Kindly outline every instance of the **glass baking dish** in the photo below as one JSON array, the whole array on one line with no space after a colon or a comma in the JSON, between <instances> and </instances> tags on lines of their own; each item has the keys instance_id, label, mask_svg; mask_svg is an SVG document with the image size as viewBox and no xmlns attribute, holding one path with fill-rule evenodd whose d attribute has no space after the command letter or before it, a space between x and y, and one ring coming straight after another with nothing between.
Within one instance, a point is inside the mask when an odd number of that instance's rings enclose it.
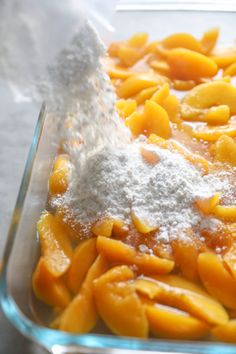
<instances>
[{"instance_id":1,"label":"glass baking dish","mask_svg":"<svg viewBox=\"0 0 236 354\"><path fill-rule=\"evenodd\" d=\"M45 105L43 105L34 134L19 193L12 219L5 251L0 282L1 305L5 314L20 332L32 340L40 344L54 354L73 353L101 353L105 354L130 353L143 353L150 351L157 353L192 353L211 354L215 353L228 354L236 354L236 346L222 343L161 340L142 340L131 338L122 338L117 336L94 333L86 335L73 335L46 328L43 323L48 314L44 307L37 303L32 295L31 286L31 277L38 255L38 245L35 226L38 219L47 202L47 187L49 175L58 145L59 121L47 113ZM113 22L115 30L113 38L117 39L126 38L137 31L145 31L149 33L152 39L163 37L174 32L187 31L199 37L206 29L217 26L221 28L220 42L224 44L233 42L236 29L236 6L232 1L226 2L187 2L166 1L165 2L155 1L122 1L118 7Z\"/></svg>"}]
</instances>

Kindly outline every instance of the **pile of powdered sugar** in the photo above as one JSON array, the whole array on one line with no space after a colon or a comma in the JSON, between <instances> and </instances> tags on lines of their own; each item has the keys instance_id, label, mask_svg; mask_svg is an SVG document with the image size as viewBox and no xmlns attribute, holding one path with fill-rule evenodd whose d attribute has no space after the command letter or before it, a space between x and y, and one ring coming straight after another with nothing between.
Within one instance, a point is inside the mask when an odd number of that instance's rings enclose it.
<instances>
[{"instance_id":1,"label":"pile of powdered sugar","mask_svg":"<svg viewBox=\"0 0 236 354\"><path fill-rule=\"evenodd\" d=\"M221 184L213 175L202 176L198 170L180 155L152 145L135 142L128 147L119 147L107 146L88 158L83 170L78 174L76 167L72 172L69 189L63 197L53 202L64 204L69 209L76 221L85 225L105 216L121 219L127 223L131 222L131 213L135 213L139 218L151 225L156 225L159 230L159 237L168 240L169 236L176 236L176 233L196 225L201 221L202 216L194 205L196 199L210 197L221 188ZM161 159L154 165L147 163L143 158L140 152L141 146L155 154Z\"/></svg>"}]
</instances>

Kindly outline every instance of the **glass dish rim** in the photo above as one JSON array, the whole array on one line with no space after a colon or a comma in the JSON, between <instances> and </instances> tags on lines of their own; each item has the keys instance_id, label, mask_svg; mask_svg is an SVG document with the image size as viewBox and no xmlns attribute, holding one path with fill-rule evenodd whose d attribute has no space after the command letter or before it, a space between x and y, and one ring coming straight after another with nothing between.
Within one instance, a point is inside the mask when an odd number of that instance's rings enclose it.
<instances>
[{"instance_id":1,"label":"glass dish rim","mask_svg":"<svg viewBox=\"0 0 236 354\"><path fill-rule=\"evenodd\" d=\"M25 336L41 345L45 348L56 353L65 353L59 348L68 348L68 352L75 353L75 351L70 351L70 348L76 348L79 352L88 349L94 353L110 353L110 350L120 350L122 353L151 351L157 353L194 353L211 354L220 352L223 354L234 354L236 349L236 345L219 342L183 341L150 339L146 340L132 338L120 337L112 335L89 334L81 335L70 334L38 325L26 317L19 309L14 301L7 293L6 275L8 262L14 242L18 225L31 176L32 171L47 113L45 102L41 108L28 155L17 199L11 221L4 251L3 262L0 277L0 304L4 313L11 323ZM145 9L136 5L141 1L134 2L131 7L123 6L118 6L117 11L141 11L145 10L172 11L209 11L214 4L214 0L207 1L207 5L200 8L196 7L197 1L192 1L180 2L177 7L173 0L166 0L166 2L162 1L157 1L154 9L151 1L147 2ZM214 7L214 11L236 12L236 3L232 7L232 3L227 4L223 1L217 0L218 7ZM225 5L222 11L222 5Z\"/></svg>"}]
</instances>

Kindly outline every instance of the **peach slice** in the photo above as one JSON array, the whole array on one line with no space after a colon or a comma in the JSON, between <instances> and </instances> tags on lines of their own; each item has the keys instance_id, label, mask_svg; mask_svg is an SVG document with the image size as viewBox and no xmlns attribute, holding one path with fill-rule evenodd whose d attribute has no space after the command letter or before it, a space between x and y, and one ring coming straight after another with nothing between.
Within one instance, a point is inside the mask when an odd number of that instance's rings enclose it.
<instances>
[{"instance_id":1,"label":"peach slice","mask_svg":"<svg viewBox=\"0 0 236 354\"><path fill-rule=\"evenodd\" d=\"M162 43L164 47L169 49L178 48L183 48L191 50L197 52L201 53L202 52L202 48L201 45L197 39L195 39L195 37L190 34L186 33L175 33L165 38L162 42Z\"/></svg>"},{"instance_id":2,"label":"peach slice","mask_svg":"<svg viewBox=\"0 0 236 354\"><path fill-rule=\"evenodd\" d=\"M97 221L92 227L92 229L91 229L94 235L95 234L97 236L101 235L102 236L109 237L111 236L114 222L114 220L110 218L106 217L102 219Z\"/></svg>"},{"instance_id":3,"label":"peach slice","mask_svg":"<svg viewBox=\"0 0 236 354\"><path fill-rule=\"evenodd\" d=\"M156 256L138 252L132 247L127 245L120 241L100 236L97 239L97 248L98 252L104 255L110 262L127 264L128 265L136 265L140 271L149 274L164 274L168 273L172 270L174 266L174 262L170 260L160 258Z\"/></svg>"},{"instance_id":4,"label":"peach slice","mask_svg":"<svg viewBox=\"0 0 236 354\"><path fill-rule=\"evenodd\" d=\"M149 87L140 91L135 97L135 99L138 105L139 105L143 104L146 100L151 98L153 94L157 91L158 87L159 86L152 86L154 87Z\"/></svg>"},{"instance_id":5,"label":"peach slice","mask_svg":"<svg viewBox=\"0 0 236 354\"><path fill-rule=\"evenodd\" d=\"M209 108L213 106L227 105L230 109L231 114L236 114L236 88L231 84L222 80L216 80L198 85L189 92L183 99L183 103L196 108Z\"/></svg>"},{"instance_id":6,"label":"peach slice","mask_svg":"<svg viewBox=\"0 0 236 354\"><path fill-rule=\"evenodd\" d=\"M151 75L137 74L137 75L127 78L120 86L117 91L118 96L122 98L128 98L135 95L141 91L142 90L151 87L163 84L165 82L167 82L167 79L163 76L155 74L156 75Z\"/></svg>"},{"instance_id":7,"label":"peach slice","mask_svg":"<svg viewBox=\"0 0 236 354\"><path fill-rule=\"evenodd\" d=\"M216 255L210 252L206 252L200 254L198 258L198 269L200 278L203 284L209 293L221 302L225 306L232 309L236 309L236 296L235 298L236 290L236 281L229 273L225 268L223 263L221 259Z\"/></svg>"},{"instance_id":8,"label":"peach slice","mask_svg":"<svg viewBox=\"0 0 236 354\"><path fill-rule=\"evenodd\" d=\"M134 277L133 272L126 266L119 266L111 269L99 278L94 281L94 294L98 311L101 317L112 332L118 335L125 336L146 338L148 335L148 324L144 307L141 302L135 291L134 284L130 282Z\"/></svg>"},{"instance_id":9,"label":"peach slice","mask_svg":"<svg viewBox=\"0 0 236 354\"><path fill-rule=\"evenodd\" d=\"M156 336L160 338L176 339L189 340L194 340L203 338L209 333L210 327L207 323L199 319L195 318L191 316L187 313L179 310L174 309L170 307L158 304L154 306L146 306L146 311L149 324L151 332Z\"/></svg>"},{"instance_id":10,"label":"peach slice","mask_svg":"<svg viewBox=\"0 0 236 354\"><path fill-rule=\"evenodd\" d=\"M224 205L216 205L214 209L213 210L213 214L217 217L225 221L232 221L230 222L236 221L236 205L232 205L228 206Z\"/></svg>"},{"instance_id":11,"label":"peach slice","mask_svg":"<svg viewBox=\"0 0 236 354\"><path fill-rule=\"evenodd\" d=\"M205 54L209 54L214 48L216 44L217 40L219 36L219 28L216 27L209 30L204 33L200 42L201 44L202 50Z\"/></svg>"},{"instance_id":12,"label":"peach slice","mask_svg":"<svg viewBox=\"0 0 236 354\"><path fill-rule=\"evenodd\" d=\"M216 193L216 194L209 198L203 199L198 199L197 198L196 203L198 207L204 214L208 215L212 213L214 209L219 203L220 197L220 193Z\"/></svg>"},{"instance_id":13,"label":"peach slice","mask_svg":"<svg viewBox=\"0 0 236 354\"><path fill-rule=\"evenodd\" d=\"M90 238L90 239L83 241L77 246L73 252L72 260L71 262L71 266L69 269L67 276L67 282L68 286L73 293L76 294L80 288L83 281L88 271L95 260L97 256L96 243L96 238Z\"/></svg>"},{"instance_id":14,"label":"peach slice","mask_svg":"<svg viewBox=\"0 0 236 354\"><path fill-rule=\"evenodd\" d=\"M167 61L170 66L171 72L173 76L178 79L187 80L192 80L198 79L204 77L211 77L215 75L218 68L216 63L212 59L205 56L199 53L188 49L181 48L177 48L169 51L167 57Z\"/></svg>"},{"instance_id":15,"label":"peach slice","mask_svg":"<svg viewBox=\"0 0 236 354\"><path fill-rule=\"evenodd\" d=\"M128 100L123 99L119 99L121 100L116 101L116 108L121 118L126 118L130 115L136 110L137 106L136 100L132 99L126 99Z\"/></svg>"},{"instance_id":16,"label":"peach slice","mask_svg":"<svg viewBox=\"0 0 236 354\"><path fill-rule=\"evenodd\" d=\"M48 269L54 277L58 277L64 274L68 269L70 267L72 254L72 248L69 235L68 236L67 230L61 222L54 216L48 212L44 212L37 223L37 227L43 256Z\"/></svg>"},{"instance_id":17,"label":"peach slice","mask_svg":"<svg viewBox=\"0 0 236 354\"><path fill-rule=\"evenodd\" d=\"M92 284L94 280L103 274L107 269L107 265L106 261L103 256L99 255L95 261L90 268L79 292L70 303L66 308L60 317L59 324L59 329L63 331L67 331L73 333L80 333L80 334L89 332L96 324L98 317L96 308L93 296L93 288Z\"/></svg>"},{"instance_id":18,"label":"peach slice","mask_svg":"<svg viewBox=\"0 0 236 354\"><path fill-rule=\"evenodd\" d=\"M204 296L182 288L177 288L151 278L140 278L135 281L135 286L137 291L142 294L145 295L152 300L156 299L155 300L166 305L180 309L187 312L193 316L195 316L211 324L225 324L228 320L228 315L222 305L214 299L208 296Z\"/></svg>"},{"instance_id":19,"label":"peach slice","mask_svg":"<svg viewBox=\"0 0 236 354\"><path fill-rule=\"evenodd\" d=\"M148 135L152 134L156 134L162 137L167 139L170 137L171 133L170 121L167 113L164 108L163 108L158 104L151 100L147 100L145 103L143 115L144 115L144 132Z\"/></svg>"},{"instance_id":20,"label":"peach slice","mask_svg":"<svg viewBox=\"0 0 236 354\"><path fill-rule=\"evenodd\" d=\"M195 281L199 278L198 277L197 260L199 252L199 246L193 234L193 237L190 230L188 230L188 239L187 237L183 239L182 238L178 238L171 243L173 251L174 258L177 265L179 265L180 269L182 273L187 279Z\"/></svg>"},{"instance_id":21,"label":"peach slice","mask_svg":"<svg viewBox=\"0 0 236 354\"><path fill-rule=\"evenodd\" d=\"M68 182L70 171L70 162L67 155L59 155L56 159L54 163L54 167L49 179L49 191L52 195L63 194L67 190L68 186Z\"/></svg>"},{"instance_id":22,"label":"peach slice","mask_svg":"<svg viewBox=\"0 0 236 354\"><path fill-rule=\"evenodd\" d=\"M157 229L157 225L151 225L149 221L144 218L141 217L134 212L132 212L132 220L134 225L137 230L138 231L144 234L148 233ZM155 160L155 156L153 156L153 157L149 155L148 157L149 161L151 160L155 162L153 163L158 163L155 161L158 161L158 156L156 156L157 160ZM145 159L147 159L147 154L145 154ZM146 149L145 151L147 151ZM142 153L143 155L143 152Z\"/></svg>"},{"instance_id":23,"label":"peach slice","mask_svg":"<svg viewBox=\"0 0 236 354\"><path fill-rule=\"evenodd\" d=\"M70 293L61 279L53 277L52 273L48 269L47 264L44 257L41 257L34 272L32 279L32 283L34 292L37 298L38 298L48 305L61 308L65 307L70 303L71 299Z\"/></svg>"},{"instance_id":24,"label":"peach slice","mask_svg":"<svg viewBox=\"0 0 236 354\"><path fill-rule=\"evenodd\" d=\"M167 284L175 288L179 288L189 290L195 293L197 293L201 295L209 297L210 296L202 287L198 285L194 282L192 282L181 276L172 274L168 274L170 275L163 275L153 276L154 279Z\"/></svg>"},{"instance_id":25,"label":"peach slice","mask_svg":"<svg viewBox=\"0 0 236 354\"><path fill-rule=\"evenodd\" d=\"M217 141L215 147L215 156L216 160L223 162L228 163L233 166L236 166L236 144L234 140L230 137L226 135L222 135Z\"/></svg>"},{"instance_id":26,"label":"peach slice","mask_svg":"<svg viewBox=\"0 0 236 354\"><path fill-rule=\"evenodd\" d=\"M222 342L236 343L236 335L235 337L236 330L236 320L234 319L235 320L230 320L228 323L214 327L211 332L214 338L217 340L224 341Z\"/></svg>"}]
</instances>

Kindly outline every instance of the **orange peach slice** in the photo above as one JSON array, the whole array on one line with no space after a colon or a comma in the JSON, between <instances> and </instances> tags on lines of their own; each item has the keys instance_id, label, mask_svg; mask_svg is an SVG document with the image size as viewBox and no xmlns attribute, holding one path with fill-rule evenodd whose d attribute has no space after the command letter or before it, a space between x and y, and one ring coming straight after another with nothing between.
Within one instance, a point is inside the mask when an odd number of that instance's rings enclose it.
<instances>
[{"instance_id":1,"label":"orange peach slice","mask_svg":"<svg viewBox=\"0 0 236 354\"><path fill-rule=\"evenodd\" d=\"M68 182L70 170L70 162L67 155L59 155L56 159L54 163L54 167L49 179L49 190L52 195L63 194L67 190L68 186Z\"/></svg>"},{"instance_id":2,"label":"orange peach slice","mask_svg":"<svg viewBox=\"0 0 236 354\"><path fill-rule=\"evenodd\" d=\"M138 252L132 247L127 245L120 241L100 236L97 239L97 248L98 252L104 255L110 262L117 263L121 263L129 265L136 265L139 270L147 274L164 274L168 273L172 270L174 266L174 262L170 260L160 258L156 256Z\"/></svg>"},{"instance_id":3,"label":"orange peach slice","mask_svg":"<svg viewBox=\"0 0 236 354\"><path fill-rule=\"evenodd\" d=\"M179 310L174 309L170 307L157 304L159 305L151 306L149 305L145 307L150 328L151 332L157 337L162 338L175 339L190 340L194 340L203 338L209 333L210 327L207 323L191 316L187 313Z\"/></svg>"},{"instance_id":4,"label":"orange peach slice","mask_svg":"<svg viewBox=\"0 0 236 354\"><path fill-rule=\"evenodd\" d=\"M102 236L109 237L111 236L113 227L114 221L113 219L107 217L106 219L106 217L102 219L97 221L92 227L92 232L97 236Z\"/></svg>"},{"instance_id":5,"label":"orange peach slice","mask_svg":"<svg viewBox=\"0 0 236 354\"><path fill-rule=\"evenodd\" d=\"M197 260L199 252L198 245L194 237L193 235L193 237L189 237L185 239L178 238L172 242L172 246L174 258L177 265L179 265L180 269L182 273L187 279L195 281L199 278L198 277Z\"/></svg>"},{"instance_id":6,"label":"orange peach slice","mask_svg":"<svg viewBox=\"0 0 236 354\"><path fill-rule=\"evenodd\" d=\"M228 320L228 315L222 305L212 298L204 296L182 288L182 289L171 286L151 278L140 278L135 281L135 286L137 291L151 299L172 307L175 307L184 311L211 324L225 324Z\"/></svg>"},{"instance_id":7,"label":"orange peach slice","mask_svg":"<svg viewBox=\"0 0 236 354\"><path fill-rule=\"evenodd\" d=\"M118 335L125 336L145 338L148 336L148 324L144 307L141 302L135 291L134 283L128 282L134 278L133 272L126 266L119 266L111 269L99 278L94 281L94 294L98 311L101 317L112 332Z\"/></svg>"},{"instance_id":8,"label":"orange peach slice","mask_svg":"<svg viewBox=\"0 0 236 354\"><path fill-rule=\"evenodd\" d=\"M179 48L183 48L191 50L197 52L201 53L202 52L202 48L198 40L194 38L195 37L190 34L186 33L175 33L177 34L173 34L165 38L162 42L163 46L168 49Z\"/></svg>"},{"instance_id":9,"label":"orange peach slice","mask_svg":"<svg viewBox=\"0 0 236 354\"><path fill-rule=\"evenodd\" d=\"M128 98L135 95L144 89L155 86L160 85L167 81L167 79L163 76L155 74L156 75L151 75L137 74L137 75L127 78L120 86L117 91L118 96L122 98Z\"/></svg>"},{"instance_id":10,"label":"orange peach slice","mask_svg":"<svg viewBox=\"0 0 236 354\"><path fill-rule=\"evenodd\" d=\"M116 108L121 118L126 118L130 115L136 110L137 106L136 100L132 99L126 99L128 100L121 99L117 101L116 102Z\"/></svg>"},{"instance_id":11,"label":"orange peach slice","mask_svg":"<svg viewBox=\"0 0 236 354\"><path fill-rule=\"evenodd\" d=\"M93 296L93 281L104 273L107 269L107 265L106 261L103 256L99 255L90 268L79 292L70 303L66 308L62 314L59 321L59 329L63 331L80 334L89 332L96 324L98 317L96 308Z\"/></svg>"},{"instance_id":12,"label":"orange peach slice","mask_svg":"<svg viewBox=\"0 0 236 354\"><path fill-rule=\"evenodd\" d=\"M178 79L187 80L192 80L198 79L204 77L211 77L215 75L218 68L216 63L212 59L205 56L197 52L187 49L181 48L177 48L169 51L167 58L167 61L170 66L171 72L173 76Z\"/></svg>"},{"instance_id":13,"label":"orange peach slice","mask_svg":"<svg viewBox=\"0 0 236 354\"><path fill-rule=\"evenodd\" d=\"M58 277L64 274L68 269L70 267L72 254L72 248L69 236L66 229L62 223L54 216L48 212L44 212L37 223L37 227L43 256L48 269L54 277Z\"/></svg>"},{"instance_id":14,"label":"orange peach slice","mask_svg":"<svg viewBox=\"0 0 236 354\"><path fill-rule=\"evenodd\" d=\"M228 163L233 166L236 166L236 144L234 140L230 137L226 135L222 135L217 141L215 147L215 156L216 160L223 162Z\"/></svg>"},{"instance_id":15,"label":"orange peach slice","mask_svg":"<svg viewBox=\"0 0 236 354\"><path fill-rule=\"evenodd\" d=\"M224 305L232 309L236 309L236 296L235 298L236 290L236 281L229 273L225 268L222 261L218 256L214 254L209 252L205 252L200 254L198 258L198 269L200 278L203 284L209 293L217 299Z\"/></svg>"},{"instance_id":16,"label":"orange peach slice","mask_svg":"<svg viewBox=\"0 0 236 354\"><path fill-rule=\"evenodd\" d=\"M85 278L88 271L95 260L97 256L96 243L96 238L92 238L82 242L77 246L73 252L72 260L71 262L71 266L69 269L67 276L67 282L68 286L73 293L76 294L80 288L82 283Z\"/></svg>"},{"instance_id":17,"label":"orange peach slice","mask_svg":"<svg viewBox=\"0 0 236 354\"><path fill-rule=\"evenodd\" d=\"M211 332L213 336L215 339L223 342L236 343L236 335L235 337L236 329L236 320L234 319L235 320L230 320L228 323L214 327Z\"/></svg>"},{"instance_id":18,"label":"orange peach slice","mask_svg":"<svg viewBox=\"0 0 236 354\"><path fill-rule=\"evenodd\" d=\"M158 104L148 99L145 103L143 116L144 114L144 132L148 135L152 134L156 134L162 137L167 139L170 137L171 133L170 121L167 113L164 108L163 108Z\"/></svg>"},{"instance_id":19,"label":"orange peach slice","mask_svg":"<svg viewBox=\"0 0 236 354\"><path fill-rule=\"evenodd\" d=\"M214 48L216 44L219 34L219 28L216 27L209 30L204 33L202 38L200 42L201 44L202 50L205 54L209 54Z\"/></svg>"},{"instance_id":20,"label":"orange peach slice","mask_svg":"<svg viewBox=\"0 0 236 354\"><path fill-rule=\"evenodd\" d=\"M215 208L219 203L220 197L220 193L216 193L216 194L209 198L202 199L198 199L197 198L196 203L198 207L204 214L208 215L212 213Z\"/></svg>"},{"instance_id":21,"label":"orange peach slice","mask_svg":"<svg viewBox=\"0 0 236 354\"><path fill-rule=\"evenodd\" d=\"M195 108L209 108L213 106L227 105L230 109L231 114L236 114L236 88L229 83L222 80L216 80L208 83L201 84L192 89L183 99L183 103Z\"/></svg>"},{"instance_id":22,"label":"orange peach slice","mask_svg":"<svg viewBox=\"0 0 236 354\"><path fill-rule=\"evenodd\" d=\"M70 303L71 299L70 294L62 280L57 278L54 278L51 273L48 269L47 264L45 261L44 257L41 257L34 272L32 279L32 283L34 292L37 298L38 298L48 305L61 308L66 307Z\"/></svg>"},{"instance_id":23,"label":"orange peach slice","mask_svg":"<svg viewBox=\"0 0 236 354\"><path fill-rule=\"evenodd\" d=\"M154 279L167 284L175 288L179 288L189 290L195 293L197 293L204 296L210 296L203 288L195 283L188 280L182 276L171 274L167 275L163 275L153 276Z\"/></svg>"},{"instance_id":24,"label":"orange peach slice","mask_svg":"<svg viewBox=\"0 0 236 354\"><path fill-rule=\"evenodd\" d=\"M135 97L135 99L138 105L139 105L143 104L146 100L151 98L153 94L157 91L158 87L159 86L152 86L154 87L149 87L140 91Z\"/></svg>"},{"instance_id":25,"label":"orange peach slice","mask_svg":"<svg viewBox=\"0 0 236 354\"><path fill-rule=\"evenodd\" d=\"M228 76L228 75L232 77L235 76L236 76L236 62L234 62L234 63L227 67L224 71L224 76Z\"/></svg>"}]
</instances>

